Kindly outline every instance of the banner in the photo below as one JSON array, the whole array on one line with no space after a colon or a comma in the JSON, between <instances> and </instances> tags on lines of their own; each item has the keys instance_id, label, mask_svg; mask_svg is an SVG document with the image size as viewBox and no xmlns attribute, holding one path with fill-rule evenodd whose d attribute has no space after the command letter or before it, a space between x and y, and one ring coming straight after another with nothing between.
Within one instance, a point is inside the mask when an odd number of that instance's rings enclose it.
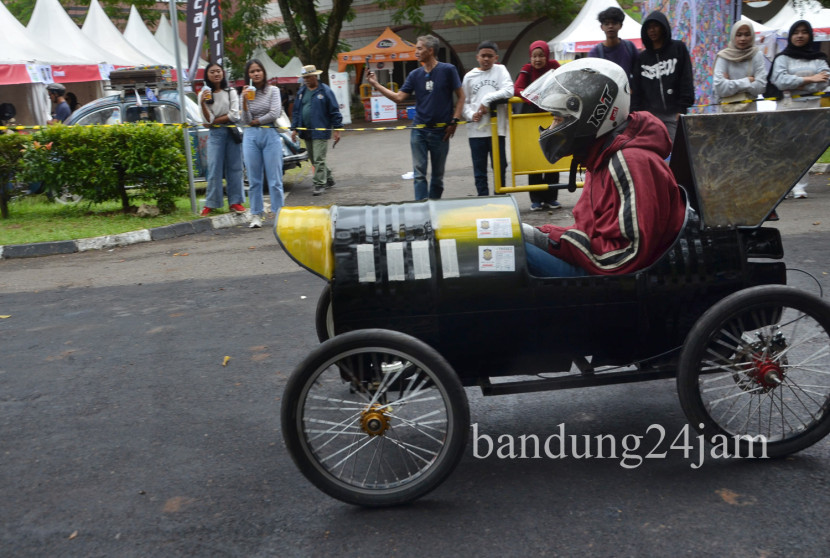
<instances>
[{"instance_id":1,"label":"banner","mask_svg":"<svg viewBox=\"0 0 830 558\"><path fill-rule=\"evenodd\" d=\"M342 116L342 123L344 126L352 123L351 116L350 87L349 74L346 72L329 72L329 85L333 92L338 102L338 107Z\"/></svg>"},{"instance_id":2,"label":"banner","mask_svg":"<svg viewBox=\"0 0 830 558\"><path fill-rule=\"evenodd\" d=\"M209 62L215 62L224 68L224 48L223 31L220 0L209 0L208 10L207 32L210 47L209 56Z\"/></svg>"},{"instance_id":3,"label":"banner","mask_svg":"<svg viewBox=\"0 0 830 558\"><path fill-rule=\"evenodd\" d=\"M223 30L220 0L188 0L186 19L186 26L189 67L188 75L195 75L199 59L205 39L207 39L209 46L209 61L214 62L224 67L224 49Z\"/></svg>"},{"instance_id":4,"label":"banner","mask_svg":"<svg viewBox=\"0 0 830 558\"><path fill-rule=\"evenodd\" d=\"M188 50L187 60L191 62L187 67L192 67L194 61L198 60L201 50L202 40L204 36L204 28L203 23L206 16L206 0L188 0L186 14L186 42Z\"/></svg>"}]
</instances>

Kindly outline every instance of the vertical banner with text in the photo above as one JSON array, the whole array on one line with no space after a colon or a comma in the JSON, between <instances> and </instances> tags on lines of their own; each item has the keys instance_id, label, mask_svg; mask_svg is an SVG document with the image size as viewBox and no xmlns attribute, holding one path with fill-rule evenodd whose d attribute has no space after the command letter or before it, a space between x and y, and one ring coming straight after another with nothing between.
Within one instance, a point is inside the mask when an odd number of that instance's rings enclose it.
<instances>
[{"instance_id":1,"label":"vertical banner with text","mask_svg":"<svg viewBox=\"0 0 830 558\"><path fill-rule=\"evenodd\" d=\"M224 48L223 31L220 0L187 0L186 27L189 65L192 74L194 72L206 38L209 45L209 62L216 62L224 67Z\"/></svg>"}]
</instances>

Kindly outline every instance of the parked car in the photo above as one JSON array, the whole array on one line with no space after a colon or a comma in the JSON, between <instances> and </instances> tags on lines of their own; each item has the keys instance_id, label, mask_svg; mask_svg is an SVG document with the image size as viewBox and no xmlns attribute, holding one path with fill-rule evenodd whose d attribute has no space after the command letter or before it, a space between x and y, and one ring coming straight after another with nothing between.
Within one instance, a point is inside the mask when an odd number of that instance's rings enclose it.
<instances>
[{"instance_id":1,"label":"parked car","mask_svg":"<svg viewBox=\"0 0 830 558\"><path fill-rule=\"evenodd\" d=\"M108 95L81 106L64 122L68 125L116 124L124 122L140 122L179 123L180 119L178 90L172 89L163 89L158 92L158 99L150 101L144 93L138 97L132 91L126 92L112 91ZM202 119L198 105L191 97L186 95L186 112L188 125L197 127L191 131L191 141L196 153L194 161L194 175L203 179L207 168L207 145L208 129L202 126ZM296 167L308 159L308 152L292 142L289 134L282 132L283 146L283 171ZM288 128L290 123L286 115L282 115L278 121L278 125ZM136 102L139 97L141 102Z\"/></svg>"}]
</instances>

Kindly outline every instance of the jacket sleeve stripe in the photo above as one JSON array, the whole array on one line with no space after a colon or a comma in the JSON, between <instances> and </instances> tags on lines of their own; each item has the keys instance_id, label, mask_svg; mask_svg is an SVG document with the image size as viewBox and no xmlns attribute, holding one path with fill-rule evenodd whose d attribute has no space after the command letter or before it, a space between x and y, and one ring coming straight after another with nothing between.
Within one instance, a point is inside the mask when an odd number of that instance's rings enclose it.
<instances>
[{"instance_id":1,"label":"jacket sleeve stripe","mask_svg":"<svg viewBox=\"0 0 830 558\"><path fill-rule=\"evenodd\" d=\"M568 230L561 236L560 240L569 242L580 251L598 268L608 270L615 269L624 265L636 257L640 246L639 230L637 223L637 212L633 181L622 150L613 155L609 164L609 170L620 199L620 206L618 216L618 224L621 238L629 241L626 247L600 254L594 254L591 250L590 238L582 231L575 229Z\"/></svg>"}]
</instances>

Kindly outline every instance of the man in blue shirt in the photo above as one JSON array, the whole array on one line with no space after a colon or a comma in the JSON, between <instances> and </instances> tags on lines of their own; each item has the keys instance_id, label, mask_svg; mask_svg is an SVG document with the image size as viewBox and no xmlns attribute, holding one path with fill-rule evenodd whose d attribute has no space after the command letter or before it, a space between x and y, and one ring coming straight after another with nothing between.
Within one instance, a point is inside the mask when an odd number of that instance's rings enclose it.
<instances>
[{"instance_id":1,"label":"man in blue shirt","mask_svg":"<svg viewBox=\"0 0 830 558\"><path fill-rule=\"evenodd\" d=\"M606 40L594 46L589 52L588 57L604 58L620 65L625 71L631 81L636 63L638 59L638 51L633 42L619 38L619 32L623 25L625 14L620 8L610 7L598 13L598 19L606 36Z\"/></svg>"},{"instance_id":2,"label":"man in blue shirt","mask_svg":"<svg viewBox=\"0 0 830 558\"><path fill-rule=\"evenodd\" d=\"M435 56L440 41L432 35L417 37L415 57L423 65L409 74L400 90L395 92L379 84L373 72L368 72L367 81L384 96L397 103L402 103L414 93L416 104L416 114L410 140L413 163L415 200L441 199L443 191L443 174L449 150L449 139L454 135L463 110L465 98L460 77L455 67L451 64L439 62ZM428 161L432 161L432 172L428 188L426 177ZM453 92L458 98L453 106Z\"/></svg>"},{"instance_id":3,"label":"man in blue shirt","mask_svg":"<svg viewBox=\"0 0 830 558\"><path fill-rule=\"evenodd\" d=\"M49 97L55 108L55 112L52 119L47 122L49 124L63 123L71 114L71 109L66 101L64 97L66 90L62 84L56 83L51 83L46 87Z\"/></svg>"}]
</instances>

